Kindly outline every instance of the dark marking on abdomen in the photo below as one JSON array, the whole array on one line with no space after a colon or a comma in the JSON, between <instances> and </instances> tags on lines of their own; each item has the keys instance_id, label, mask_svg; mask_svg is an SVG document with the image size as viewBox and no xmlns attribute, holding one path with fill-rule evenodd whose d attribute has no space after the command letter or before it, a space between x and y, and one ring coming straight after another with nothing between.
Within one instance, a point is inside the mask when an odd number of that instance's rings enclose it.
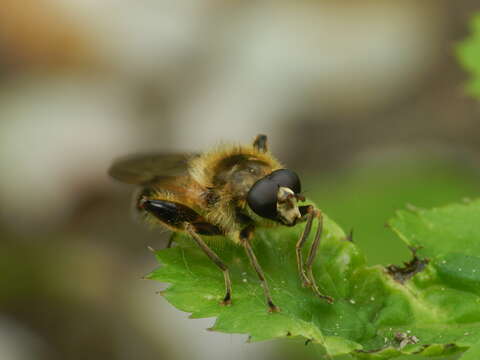
<instances>
[{"instance_id":1,"label":"dark marking on abdomen","mask_svg":"<svg viewBox=\"0 0 480 360\"><path fill-rule=\"evenodd\" d=\"M199 214L188 206L179 203L163 200L143 200L142 205L143 209L155 216L159 220L179 230L184 230L184 223L188 223L192 224L197 232L202 235L219 235L223 233L219 227L209 223Z\"/></svg>"}]
</instances>

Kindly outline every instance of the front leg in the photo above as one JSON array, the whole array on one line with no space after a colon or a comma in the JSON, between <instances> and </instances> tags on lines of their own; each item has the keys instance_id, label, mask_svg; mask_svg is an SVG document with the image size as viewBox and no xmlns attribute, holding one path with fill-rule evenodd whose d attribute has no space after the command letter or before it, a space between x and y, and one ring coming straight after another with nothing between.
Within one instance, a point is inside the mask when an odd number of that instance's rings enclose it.
<instances>
[{"instance_id":1,"label":"front leg","mask_svg":"<svg viewBox=\"0 0 480 360\"><path fill-rule=\"evenodd\" d=\"M314 207L310 205L298 207L302 215L302 219L304 222L306 218L306 224L303 232L296 244L296 257L299 275L300 275L303 286L310 286L310 282L307 276L304 268L304 264L302 254L302 250L305 243L311 231L311 229L315 215Z\"/></svg>"},{"instance_id":2,"label":"front leg","mask_svg":"<svg viewBox=\"0 0 480 360\"><path fill-rule=\"evenodd\" d=\"M322 294L317 286L312 267L319 247L323 228L323 219L322 212L314 207L313 205L307 205L299 208L302 215L305 215L307 221L305 228L296 245L296 255L299 272L304 286L311 287L316 295L330 303L333 303L333 298L327 295ZM318 225L313 242L310 248L305 267L304 266L302 255L302 249L311 231L314 218L318 218Z\"/></svg>"}]
</instances>

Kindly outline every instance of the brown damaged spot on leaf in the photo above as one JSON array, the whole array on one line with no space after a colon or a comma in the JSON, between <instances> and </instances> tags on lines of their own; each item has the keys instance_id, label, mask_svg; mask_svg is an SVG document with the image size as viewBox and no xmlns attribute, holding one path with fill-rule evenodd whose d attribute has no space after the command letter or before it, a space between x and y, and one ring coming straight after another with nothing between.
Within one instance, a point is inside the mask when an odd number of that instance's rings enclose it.
<instances>
[{"instance_id":1,"label":"brown damaged spot on leaf","mask_svg":"<svg viewBox=\"0 0 480 360\"><path fill-rule=\"evenodd\" d=\"M395 335L395 339L399 344L399 349L403 349L406 345L412 344L416 344L420 341L419 340L415 335L409 335L408 333L398 332Z\"/></svg>"},{"instance_id":2,"label":"brown damaged spot on leaf","mask_svg":"<svg viewBox=\"0 0 480 360\"><path fill-rule=\"evenodd\" d=\"M417 256L417 252L418 248L411 247L410 249L412 252L413 258L409 262L405 262L403 267L395 265L390 265L386 267L387 273L396 281L402 284L416 274L422 271L430 261L428 258L421 259Z\"/></svg>"}]
</instances>

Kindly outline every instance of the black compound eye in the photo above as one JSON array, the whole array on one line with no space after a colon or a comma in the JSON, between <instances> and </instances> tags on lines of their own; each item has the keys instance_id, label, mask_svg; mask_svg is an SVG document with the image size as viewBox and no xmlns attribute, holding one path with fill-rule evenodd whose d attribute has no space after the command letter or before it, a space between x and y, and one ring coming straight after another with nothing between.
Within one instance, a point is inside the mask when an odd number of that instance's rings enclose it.
<instances>
[{"instance_id":1,"label":"black compound eye","mask_svg":"<svg viewBox=\"0 0 480 360\"><path fill-rule=\"evenodd\" d=\"M276 205L277 203L277 194L279 185L268 176L259 180L253 185L248 194L247 198L247 202L251 209L257 214L263 217L271 219L275 219L277 215Z\"/></svg>"},{"instance_id":2,"label":"black compound eye","mask_svg":"<svg viewBox=\"0 0 480 360\"><path fill-rule=\"evenodd\" d=\"M297 174L291 170L285 169L281 169L273 172L267 177L280 186L290 188L295 194L299 194L301 191L301 185L300 180Z\"/></svg>"}]
</instances>

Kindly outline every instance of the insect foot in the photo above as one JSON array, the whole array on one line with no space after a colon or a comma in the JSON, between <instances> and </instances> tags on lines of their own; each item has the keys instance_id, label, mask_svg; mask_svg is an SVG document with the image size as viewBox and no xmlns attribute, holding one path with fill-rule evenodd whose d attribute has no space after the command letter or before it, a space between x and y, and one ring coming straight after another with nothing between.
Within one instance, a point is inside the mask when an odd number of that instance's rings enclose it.
<instances>
[{"instance_id":1,"label":"insect foot","mask_svg":"<svg viewBox=\"0 0 480 360\"><path fill-rule=\"evenodd\" d=\"M334 302L334 299L331 297L327 295L322 294L319 289L314 280L312 279L311 283L311 287L315 295L320 298L326 301L331 304Z\"/></svg>"},{"instance_id":2,"label":"insect foot","mask_svg":"<svg viewBox=\"0 0 480 360\"><path fill-rule=\"evenodd\" d=\"M230 296L228 296L224 298L220 303L221 306L228 306L232 305L232 301Z\"/></svg>"},{"instance_id":3,"label":"insect foot","mask_svg":"<svg viewBox=\"0 0 480 360\"><path fill-rule=\"evenodd\" d=\"M269 308L269 312L272 313L276 313L281 312L281 309L272 302L269 302L268 304Z\"/></svg>"},{"instance_id":4,"label":"insect foot","mask_svg":"<svg viewBox=\"0 0 480 360\"><path fill-rule=\"evenodd\" d=\"M330 304L334 303L334 299L330 296L322 294L319 289L315 282L307 279L306 282L304 279L303 284L304 285L302 286L311 288L315 295L321 299L325 300L326 301Z\"/></svg>"},{"instance_id":5,"label":"insect foot","mask_svg":"<svg viewBox=\"0 0 480 360\"><path fill-rule=\"evenodd\" d=\"M315 291L314 289L315 296L316 295L320 298L324 300L330 304L333 304L334 302L334 298L330 296L321 294L319 291Z\"/></svg>"}]
</instances>

